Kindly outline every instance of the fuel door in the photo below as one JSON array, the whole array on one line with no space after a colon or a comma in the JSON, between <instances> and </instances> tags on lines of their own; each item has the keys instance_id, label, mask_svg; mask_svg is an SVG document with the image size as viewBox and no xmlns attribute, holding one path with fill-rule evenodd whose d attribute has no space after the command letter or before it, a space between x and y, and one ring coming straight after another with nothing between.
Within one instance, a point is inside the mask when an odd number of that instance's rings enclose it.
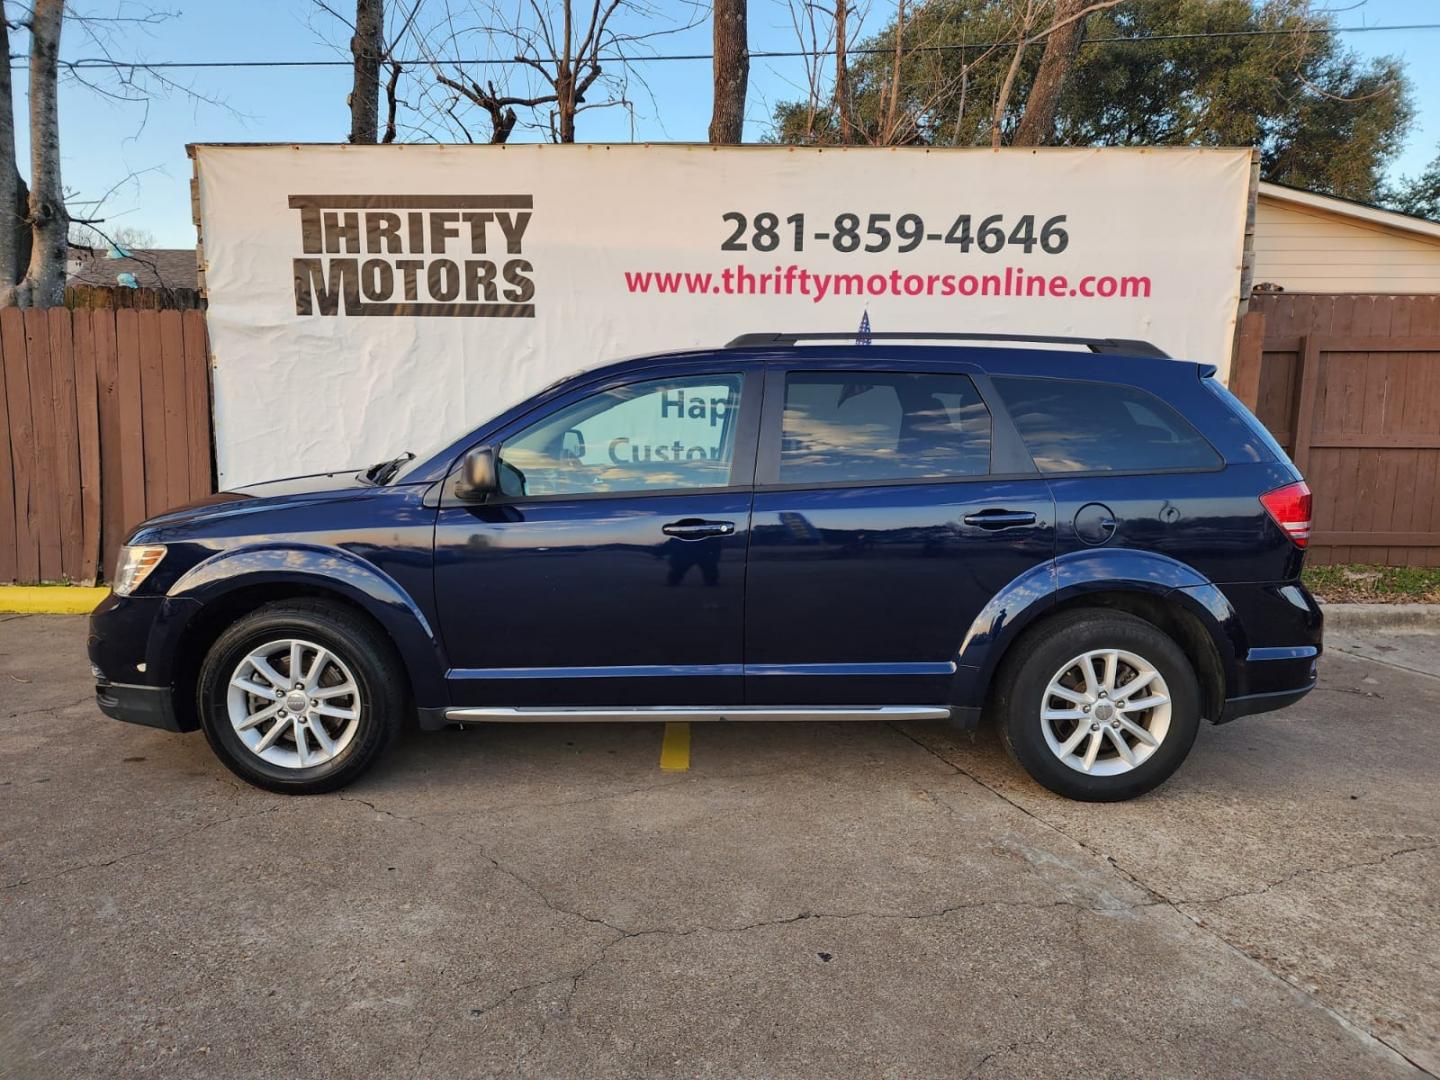
<instances>
[{"instance_id":1,"label":"fuel door","mask_svg":"<svg viewBox=\"0 0 1440 1080\"><path fill-rule=\"evenodd\" d=\"M1110 508L1102 503L1092 502L1080 507L1074 518L1074 529L1080 540L1089 545L1095 546L1102 545L1110 540L1116 529L1116 520Z\"/></svg>"}]
</instances>

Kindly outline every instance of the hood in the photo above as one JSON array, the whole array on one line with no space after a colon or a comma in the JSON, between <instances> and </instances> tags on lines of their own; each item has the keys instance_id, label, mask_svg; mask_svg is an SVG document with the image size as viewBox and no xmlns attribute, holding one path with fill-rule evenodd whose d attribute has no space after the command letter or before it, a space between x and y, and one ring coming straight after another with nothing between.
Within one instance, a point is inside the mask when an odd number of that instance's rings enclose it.
<instances>
[{"instance_id":1,"label":"hood","mask_svg":"<svg viewBox=\"0 0 1440 1080\"><path fill-rule=\"evenodd\" d=\"M134 541L141 542L160 540L159 531L172 536L186 531L186 527L292 503L319 501L354 495L363 490L378 490L362 478L360 470L313 474L257 483L207 496L150 518L133 530Z\"/></svg>"},{"instance_id":2,"label":"hood","mask_svg":"<svg viewBox=\"0 0 1440 1080\"><path fill-rule=\"evenodd\" d=\"M373 486L361 478L361 469L311 474L256 483L225 492L211 498L270 498L326 492L342 491Z\"/></svg>"}]
</instances>

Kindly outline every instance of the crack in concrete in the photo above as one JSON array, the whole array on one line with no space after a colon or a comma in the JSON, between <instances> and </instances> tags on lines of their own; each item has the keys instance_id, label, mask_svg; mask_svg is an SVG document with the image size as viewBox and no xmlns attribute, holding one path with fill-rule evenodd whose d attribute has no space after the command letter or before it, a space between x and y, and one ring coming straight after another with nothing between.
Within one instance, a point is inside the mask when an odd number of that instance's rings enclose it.
<instances>
[{"instance_id":1,"label":"crack in concrete","mask_svg":"<svg viewBox=\"0 0 1440 1080\"><path fill-rule=\"evenodd\" d=\"M189 829L179 831L143 848L123 853L102 861L79 863L39 877L18 879L4 884L0 889L8 890L28 885L40 884L86 870L107 868L122 862L159 851L173 844L227 823L277 812L280 807L272 806L261 810L223 817Z\"/></svg>"},{"instance_id":2,"label":"crack in concrete","mask_svg":"<svg viewBox=\"0 0 1440 1080\"><path fill-rule=\"evenodd\" d=\"M415 1063L415 1072L417 1076L424 1076L423 1063L433 1041L443 1023L443 1015L439 1015L429 1026L417 1052ZM446 969L442 964L437 970L437 977L443 975Z\"/></svg>"},{"instance_id":3,"label":"crack in concrete","mask_svg":"<svg viewBox=\"0 0 1440 1080\"><path fill-rule=\"evenodd\" d=\"M341 793L338 800L367 806L372 812L425 829L470 847L500 873L519 884L549 910L608 930L614 936L600 946L594 958L573 972L563 972L509 989L480 1010L482 1016L508 1004L525 991L568 982L560 1007L561 1015L568 1015L581 982L609 957L610 950L623 941L650 936L684 937L699 933L738 934L776 926L792 925L811 920L884 919L922 920L940 918L958 911L988 907L1009 907L1039 909L1069 908L1076 911L1077 944L1085 952L1079 920L1084 911L1107 915L1111 911L1063 898L1044 903L1029 901L971 901L922 912L806 912L729 927L712 926L627 928L557 903L535 882L498 859L468 837L451 832L417 816L396 813L366 799ZM1179 906L1188 901L1173 899L1156 890L1110 856L1041 817L894 724L892 730L1047 829L1067 839L1103 863L1147 897L1147 902L1124 905L1128 908L1166 906L1195 929L1200 930L1331 1017L1345 1029L1394 1055L1428 1077L1434 1076L1385 1039L1350 1019L1309 991ZM548 1020L542 1017L539 1037L518 1051L517 1068L548 1031ZM1404 848L1386 857L1393 858L1411 851ZM926 791L948 810L948 802ZM994 1053L1009 1053L1021 1044ZM1438 844L1414 848L1423 851Z\"/></svg>"},{"instance_id":4,"label":"crack in concrete","mask_svg":"<svg viewBox=\"0 0 1440 1080\"><path fill-rule=\"evenodd\" d=\"M504 804L497 806L478 806L475 812L491 815L525 809L529 810L563 808L613 800L676 786L693 781L691 777L684 776L656 783L641 785L622 790L577 798L550 802L525 802Z\"/></svg>"},{"instance_id":5,"label":"crack in concrete","mask_svg":"<svg viewBox=\"0 0 1440 1080\"><path fill-rule=\"evenodd\" d=\"M1432 842L1403 848L1389 852L1377 858L1343 863L1333 867L1310 867L1302 868L1280 878L1257 887L1237 890L1214 897L1176 898L1172 901L1176 904L1201 906L1221 904L1231 900L1261 895L1303 877L1320 877L1341 873L1348 870L1379 866L1401 856L1440 849L1440 842Z\"/></svg>"},{"instance_id":6,"label":"crack in concrete","mask_svg":"<svg viewBox=\"0 0 1440 1080\"><path fill-rule=\"evenodd\" d=\"M549 910L608 930L614 937L602 947L602 951L624 940L649 936L667 936L684 937L699 933L734 934L812 920L842 920L866 918L881 920L924 920L940 918L958 911L985 908L1015 908L1037 910L1073 908L1098 914L1110 914L1111 909L1062 898L1051 901L976 900L946 905L938 909L917 912L860 910L832 912L804 910L798 913L731 926L700 925L677 927L625 927L557 902L540 886L514 868L502 862L473 840L436 825L419 816L402 814L380 806L371 800L340 793L339 801L357 803L380 815L411 824L464 844L474 850L497 871L519 884ZM561 974L513 989L517 993L563 979L567 975Z\"/></svg>"},{"instance_id":7,"label":"crack in concrete","mask_svg":"<svg viewBox=\"0 0 1440 1080\"><path fill-rule=\"evenodd\" d=\"M1017 1040L1004 1047L985 1053L973 1068L968 1072L963 1080L972 1080L990 1063L1014 1053L1023 1047L1038 1046L1045 1045L1054 1034L1053 1028L1040 1038Z\"/></svg>"},{"instance_id":8,"label":"crack in concrete","mask_svg":"<svg viewBox=\"0 0 1440 1080\"><path fill-rule=\"evenodd\" d=\"M537 898L543 905L556 913L580 919L591 924L602 926L618 934L624 934L623 930L603 920L575 910L563 908L552 901L540 887L517 871L497 859L484 848L468 837L451 832L419 817L401 814L382 808L372 801L339 792L337 800L366 806L374 812L393 819L409 823L466 845L474 850L497 871L513 880Z\"/></svg>"},{"instance_id":9,"label":"crack in concrete","mask_svg":"<svg viewBox=\"0 0 1440 1080\"><path fill-rule=\"evenodd\" d=\"M733 926L625 927L555 902L538 884L496 858L471 839L437 826L419 816L402 814L380 806L370 799L339 793L339 801L359 804L384 817L411 824L472 848L496 870L522 886L547 909L606 929L614 936L600 944L593 957L573 971L563 971L508 988L488 1002L471 1008L471 1014L478 1018L512 1004L521 994L559 984L567 984L559 1003L559 1015L568 1016L583 981L609 958L612 949L623 942L648 937L685 937L705 933L731 935L819 920L842 920L863 919L919 921L938 919L962 911L990 908L1021 908L1035 910L1074 909L1077 922L1084 911L1107 915L1111 911L1060 897L1054 901L972 900L917 912L869 911L864 910L831 912L805 910L793 915L781 916ZM520 1069L529 1053L545 1038L550 1026L548 1015L542 1014L539 1035L517 1051L516 1070ZM420 1056L423 1060L439 1023L426 1035ZM482 977L460 982L460 988L479 982ZM944 800L938 800L948 810L952 810Z\"/></svg>"},{"instance_id":10,"label":"crack in concrete","mask_svg":"<svg viewBox=\"0 0 1440 1080\"><path fill-rule=\"evenodd\" d=\"M510 1003L514 997L527 991L540 989L564 981L573 981L577 973L563 973L506 989L496 1000L484 1005L470 1008L470 1015L476 1018L481 1017ZM462 986L472 984L477 980L470 980L469 984L462 982ZM612 942L601 948L607 948ZM614 941L622 940L618 938Z\"/></svg>"},{"instance_id":11,"label":"crack in concrete","mask_svg":"<svg viewBox=\"0 0 1440 1080\"><path fill-rule=\"evenodd\" d=\"M1082 912L1076 907L1073 919L1073 927L1075 946L1080 958L1080 963L1081 1001L1089 1001L1091 992L1091 973L1090 950L1084 934Z\"/></svg>"},{"instance_id":12,"label":"crack in concrete","mask_svg":"<svg viewBox=\"0 0 1440 1080\"><path fill-rule=\"evenodd\" d=\"M737 926L717 927L704 924L680 928L661 927L624 931L625 938L652 936L687 937L698 933L735 934L776 926L788 925L813 920L832 920L871 919L879 921L923 921L941 918L956 912L989 908L1001 909L1008 908L1042 911L1058 908L1069 908L1096 914L1108 914L1109 910L1061 898L1051 901L975 900L946 905L937 909L917 912L893 911L870 911L818 912L806 910L793 915L775 917Z\"/></svg>"},{"instance_id":13,"label":"crack in concrete","mask_svg":"<svg viewBox=\"0 0 1440 1080\"><path fill-rule=\"evenodd\" d=\"M1359 1022L1351 1019L1282 972L1273 968L1261 957L1236 944L1223 934L1180 906L1185 901L1175 901L1150 886L1107 854L1035 813L973 773L963 768L892 722L891 729L940 761L1013 807L1042 826L1067 839L1115 870L1119 875L1152 898L1155 904L1168 907L1193 927L1209 935L1225 947L1324 1012L1343 1028L1360 1039L1381 1047L1431 1080L1438 1080L1435 1075L1388 1041Z\"/></svg>"},{"instance_id":14,"label":"crack in concrete","mask_svg":"<svg viewBox=\"0 0 1440 1080\"><path fill-rule=\"evenodd\" d=\"M28 715L35 715L54 714L65 710L79 707L86 704L93 704L95 699L93 692L76 701L53 705L32 707L26 706L23 711Z\"/></svg>"},{"instance_id":15,"label":"crack in concrete","mask_svg":"<svg viewBox=\"0 0 1440 1080\"><path fill-rule=\"evenodd\" d=\"M1359 688L1341 687L1328 687L1318 686L1312 691L1318 693L1327 693L1346 694L1383 700L1383 696L1377 692L1365 690Z\"/></svg>"},{"instance_id":16,"label":"crack in concrete","mask_svg":"<svg viewBox=\"0 0 1440 1080\"><path fill-rule=\"evenodd\" d=\"M699 933L734 934L816 920L881 919L926 920L944 917L954 912L987 907L1023 907L1041 910L1062 907L1076 908L1077 918L1089 906L1061 900L1046 903L1011 901L972 901L922 913L854 912L833 913L804 911L796 915L780 917L732 927L714 927L706 925L678 928L650 928L638 930L620 930L616 936L599 947L595 956L573 972L561 973L507 989L491 1002L471 1010L472 1015L479 1017L508 1006L522 993L568 982L559 1004L559 1016L569 1016L582 982L609 958L611 949L625 941L646 937L686 937ZM550 1024L548 1016L542 1010L539 1034L517 1052L516 1071L520 1071L528 1054L545 1039ZM1051 1032L1041 1039L1018 1042L986 1056L971 1074L978 1071L988 1060L1015 1051L1019 1046L1042 1043L1050 1037ZM1087 951L1081 943L1082 965Z\"/></svg>"},{"instance_id":17,"label":"crack in concrete","mask_svg":"<svg viewBox=\"0 0 1440 1080\"><path fill-rule=\"evenodd\" d=\"M4 623L32 617L35 613L31 612L29 613L18 613L8 614L6 617L0 618L0 623Z\"/></svg>"}]
</instances>

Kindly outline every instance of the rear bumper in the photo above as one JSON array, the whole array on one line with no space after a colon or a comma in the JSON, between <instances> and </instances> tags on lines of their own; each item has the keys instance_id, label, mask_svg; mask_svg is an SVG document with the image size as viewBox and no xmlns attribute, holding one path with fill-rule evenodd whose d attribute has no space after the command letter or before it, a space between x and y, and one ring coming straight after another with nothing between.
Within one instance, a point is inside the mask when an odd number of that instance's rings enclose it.
<instances>
[{"instance_id":1,"label":"rear bumper","mask_svg":"<svg viewBox=\"0 0 1440 1080\"><path fill-rule=\"evenodd\" d=\"M1261 693L1228 699L1216 724L1222 724L1246 716L1282 709L1298 702L1314 688L1316 680L1312 679L1309 684L1297 689Z\"/></svg>"},{"instance_id":2,"label":"rear bumper","mask_svg":"<svg viewBox=\"0 0 1440 1080\"><path fill-rule=\"evenodd\" d=\"M1298 583L1226 585L1220 587L1235 608L1239 633L1231 635L1236 647L1235 670L1227 682L1227 697L1217 723L1287 707L1305 697L1316 685L1319 659L1323 651L1323 613L1304 586Z\"/></svg>"}]
</instances>

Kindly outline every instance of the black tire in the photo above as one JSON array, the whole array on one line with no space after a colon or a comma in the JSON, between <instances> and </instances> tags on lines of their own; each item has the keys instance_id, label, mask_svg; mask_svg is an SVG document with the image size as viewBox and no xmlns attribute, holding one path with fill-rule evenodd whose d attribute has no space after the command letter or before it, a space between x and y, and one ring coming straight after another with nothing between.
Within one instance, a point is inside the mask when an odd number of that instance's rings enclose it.
<instances>
[{"instance_id":1,"label":"black tire","mask_svg":"<svg viewBox=\"0 0 1440 1080\"><path fill-rule=\"evenodd\" d=\"M1127 613L1098 609L1085 609L1054 616L1027 633L1013 648L1000 677L995 703L996 714L1007 750L1032 778L1053 792L1076 800L1102 802L1128 800L1154 789L1172 775L1187 756L1198 731L1201 715L1199 686L1193 668L1176 642L1152 623ZM1169 728L1151 755L1129 770L1112 775L1092 775L1064 763L1046 741L1041 714L1050 680L1071 660L1091 650L1120 649L1144 659L1158 671L1167 688L1170 701ZM1119 756L1107 737L1102 736L1102 752L1109 757Z\"/></svg>"},{"instance_id":2,"label":"black tire","mask_svg":"<svg viewBox=\"0 0 1440 1080\"><path fill-rule=\"evenodd\" d=\"M391 642L368 620L339 605L315 600L297 600L268 603L234 623L212 645L201 667L198 682L198 709L204 734L219 759L239 777L256 786L281 793L301 795L333 791L351 782L370 766L402 726L407 705L405 672ZM341 660L354 677L360 709L358 726L347 744L328 761L309 767L285 767L262 759L243 742L230 719L227 702L232 674L245 657L268 642L285 638L300 638L323 647Z\"/></svg>"}]
</instances>

